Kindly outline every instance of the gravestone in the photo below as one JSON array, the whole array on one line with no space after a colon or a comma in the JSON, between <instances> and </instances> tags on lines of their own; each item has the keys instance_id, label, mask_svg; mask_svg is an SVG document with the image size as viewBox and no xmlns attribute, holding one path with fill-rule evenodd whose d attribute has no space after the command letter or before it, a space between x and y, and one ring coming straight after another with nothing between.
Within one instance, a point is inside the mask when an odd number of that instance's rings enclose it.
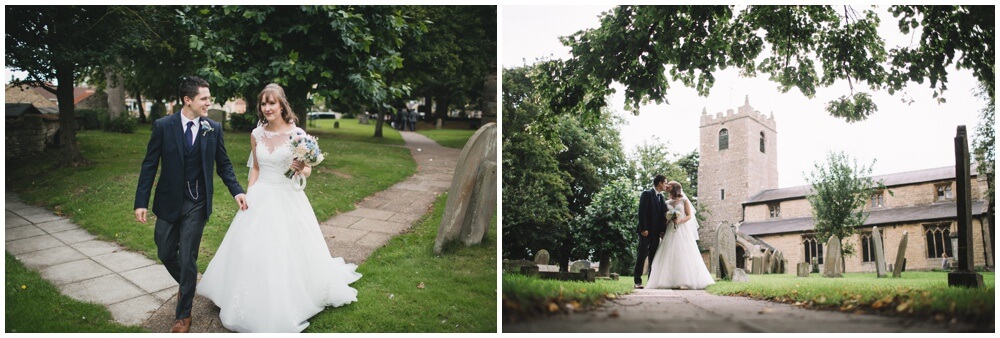
<instances>
[{"instance_id":1,"label":"gravestone","mask_svg":"<svg viewBox=\"0 0 1000 338\"><path fill-rule=\"evenodd\" d=\"M810 264L806 262L798 262L796 268L797 266L797 276L800 277L809 277L810 273Z\"/></svg>"},{"instance_id":2,"label":"gravestone","mask_svg":"<svg viewBox=\"0 0 1000 338\"><path fill-rule=\"evenodd\" d=\"M841 246L838 236L831 236L828 241L823 274L826 277L834 278L843 277L842 255Z\"/></svg>"},{"instance_id":3,"label":"gravestone","mask_svg":"<svg viewBox=\"0 0 1000 338\"><path fill-rule=\"evenodd\" d=\"M784 268L784 263L785 265L783 254L783 252L779 251L776 256L775 261L773 272L777 274L781 274L785 273Z\"/></svg>"},{"instance_id":4,"label":"gravestone","mask_svg":"<svg viewBox=\"0 0 1000 338\"><path fill-rule=\"evenodd\" d=\"M442 129L442 127L443 123L441 118L438 118L436 122L436 129Z\"/></svg>"},{"instance_id":5,"label":"gravestone","mask_svg":"<svg viewBox=\"0 0 1000 338\"><path fill-rule=\"evenodd\" d=\"M733 273L732 282L742 283L745 282L750 282L749 277L746 272L742 269L736 267Z\"/></svg>"},{"instance_id":6,"label":"gravestone","mask_svg":"<svg viewBox=\"0 0 1000 338\"><path fill-rule=\"evenodd\" d=\"M550 255L547 250L543 249L541 249L534 255L535 259L534 260L536 264L541 265L547 265L549 261L550 257Z\"/></svg>"},{"instance_id":7,"label":"gravestone","mask_svg":"<svg viewBox=\"0 0 1000 338\"><path fill-rule=\"evenodd\" d=\"M759 256L755 256L753 257L752 258L752 262L751 273L754 274L762 274L763 268L763 257Z\"/></svg>"},{"instance_id":8,"label":"gravestone","mask_svg":"<svg viewBox=\"0 0 1000 338\"><path fill-rule=\"evenodd\" d=\"M504 272L520 272L522 266L537 266L534 262L526 260L508 260L506 259L502 261L502 267Z\"/></svg>"},{"instance_id":9,"label":"gravestone","mask_svg":"<svg viewBox=\"0 0 1000 338\"><path fill-rule=\"evenodd\" d=\"M773 258L773 251L769 248L765 250L763 258L762 265L761 274L768 274L770 273L769 268L771 264L771 262Z\"/></svg>"},{"instance_id":10,"label":"gravestone","mask_svg":"<svg viewBox=\"0 0 1000 338\"><path fill-rule=\"evenodd\" d=\"M811 272L814 273L819 273L819 268L818 257L812 257L811 260Z\"/></svg>"},{"instance_id":11,"label":"gravestone","mask_svg":"<svg viewBox=\"0 0 1000 338\"><path fill-rule=\"evenodd\" d=\"M908 236L908 232L904 231L900 242L895 261L893 272L893 277L901 277L901 274L905 266L905 253L907 245Z\"/></svg>"},{"instance_id":12,"label":"gravestone","mask_svg":"<svg viewBox=\"0 0 1000 338\"><path fill-rule=\"evenodd\" d=\"M709 253L708 258L709 270L710 274L715 276L719 278L723 278L720 277L719 258L718 252L716 246L711 246L713 247L709 247Z\"/></svg>"},{"instance_id":13,"label":"gravestone","mask_svg":"<svg viewBox=\"0 0 1000 338\"><path fill-rule=\"evenodd\" d=\"M496 173L497 169L497 162L487 160L481 164L477 176L477 182L470 199L471 203L468 217L470 218L469 224L461 228L460 238L466 246L481 243L487 232L496 208L497 200L496 193L497 187L496 183L497 177Z\"/></svg>"},{"instance_id":14,"label":"gravestone","mask_svg":"<svg viewBox=\"0 0 1000 338\"><path fill-rule=\"evenodd\" d=\"M539 267L536 265L533 265L529 266L521 266L520 269L521 274L532 276L533 275L538 275L540 271Z\"/></svg>"},{"instance_id":15,"label":"gravestone","mask_svg":"<svg viewBox=\"0 0 1000 338\"><path fill-rule=\"evenodd\" d=\"M581 272L582 269L590 269L591 267L591 262L587 261L575 261L570 265L569 270L570 272L574 273Z\"/></svg>"},{"instance_id":16,"label":"gravestone","mask_svg":"<svg viewBox=\"0 0 1000 338\"><path fill-rule=\"evenodd\" d=\"M713 262L720 262L717 277L725 279L729 279L733 277L733 273L736 268L736 236L731 226L726 223L721 223L716 229L716 238Z\"/></svg>"},{"instance_id":17,"label":"gravestone","mask_svg":"<svg viewBox=\"0 0 1000 338\"><path fill-rule=\"evenodd\" d=\"M497 130L495 122L483 126L467 141L457 161L453 180L449 190L445 209L435 242L434 253L440 253L445 243L459 238L466 245L481 243L496 207L496 150Z\"/></svg>"},{"instance_id":18,"label":"gravestone","mask_svg":"<svg viewBox=\"0 0 1000 338\"><path fill-rule=\"evenodd\" d=\"M878 278L887 277L887 272L886 263L883 249L883 245L880 232L877 227L878 226L873 226L872 237L874 244L874 249L876 272Z\"/></svg>"},{"instance_id":19,"label":"gravestone","mask_svg":"<svg viewBox=\"0 0 1000 338\"><path fill-rule=\"evenodd\" d=\"M971 211L972 205L968 143L965 125L960 125L957 129L956 137L954 138L955 152L956 198L958 243L957 254L957 270L948 274L948 286L957 286L983 288L983 276L974 270L973 232Z\"/></svg>"}]
</instances>

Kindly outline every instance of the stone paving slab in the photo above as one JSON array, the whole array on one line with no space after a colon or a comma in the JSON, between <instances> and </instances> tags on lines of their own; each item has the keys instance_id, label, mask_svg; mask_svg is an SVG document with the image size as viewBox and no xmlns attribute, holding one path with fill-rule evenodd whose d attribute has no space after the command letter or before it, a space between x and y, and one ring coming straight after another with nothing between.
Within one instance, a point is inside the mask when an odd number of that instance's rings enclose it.
<instances>
[{"instance_id":1,"label":"stone paving slab","mask_svg":"<svg viewBox=\"0 0 1000 338\"><path fill-rule=\"evenodd\" d=\"M350 227L350 229L362 230L388 234L397 234L404 230L409 228L410 224L388 222L374 219L367 219L367 218L359 221Z\"/></svg>"},{"instance_id":2,"label":"stone paving slab","mask_svg":"<svg viewBox=\"0 0 1000 338\"><path fill-rule=\"evenodd\" d=\"M127 271L121 272L120 275L143 290L149 293L154 293L165 290L167 291L167 297L163 297L163 301L167 299L177 291L178 284L173 279L164 267L160 264L155 264Z\"/></svg>"},{"instance_id":3,"label":"stone paving slab","mask_svg":"<svg viewBox=\"0 0 1000 338\"><path fill-rule=\"evenodd\" d=\"M27 225L31 225L31 223L23 218L12 213L8 211L5 220L5 228L14 228L23 226Z\"/></svg>"},{"instance_id":4,"label":"stone paving slab","mask_svg":"<svg viewBox=\"0 0 1000 338\"><path fill-rule=\"evenodd\" d=\"M62 242L67 244L71 244L89 241L94 240L96 237L92 235L85 230L81 229L77 229L73 230L69 230L50 234Z\"/></svg>"},{"instance_id":5,"label":"stone paving slab","mask_svg":"<svg viewBox=\"0 0 1000 338\"><path fill-rule=\"evenodd\" d=\"M368 232L364 230L353 229L330 226L325 226L321 225L321 230L325 238L331 239L336 242L354 242Z\"/></svg>"},{"instance_id":6,"label":"stone paving slab","mask_svg":"<svg viewBox=\"0 0 1000 338\"><path fill-rule=\"evenodd\" d=\"M661 333L675 332L698 333L721 333L732 332L749 333L772 332L945 332L962 328L949 327L920 320L805 309L788 304L768 302L740 297L716 296L701 290L641 290L605 303L591 311L553 316L516 323L504 323L501 331L505 333L542 332L638 332Z\"/></svg>"},{"instance_id":7,"label":"stone paving slab","mask_svg":"<svg viewBox=\"0 0 1000 338\"><path fill-rule=\"evenodd\" d=\"M108 308L117 322L127 325L141 325L145 323L156 310L160 308L164 301L150 295L146 294L108 306Z\"/></svg>"},{"instance_id":8,"label":"stone paving slab","mask_svg":"<svg viewBox=\"0 0 1000 338\"><path fill-rule=\"evenodd\" d=\"M152 266L156 264L155 262L138 253L126 251L120 251L92 257L93 260L115 272L123 272L136 269L141 267Z\"/></svg>"},{"instance_id":9,"label":"stone paving slab","mask_svg":"<svg viewBox=\"0 0 1000 338\"><path fill-rule=\"evenodd\" d=\"M346 215L339 215L327 221L322 223L327 225L339 227L349 227L358 221L362 219L361 217L357 217Z\"/></svg>"},{"instance_id":10,"label":"stone paving slab","mask_svg":"<svg viewBox=\"0 0 1000 338\"><path fill-rule=\"evenodd\" d=\"M25 219L35 224L39 224L47 222L61 220L66 220L62 217L48 212L44 213L35 214L27 215L22 215Z\"/></svg>"},{"instance_id":11,"label":"stone paving slab","mask_svg":"<svg viewBox=\"0 0 1000 338\"><path fill-rule=\"evenodd\" d=\"M5 228L5 241L8 242L15 240L38 236L47 234L45 232L36 226L30 224L14 228Z\"/></svg>"},{"instance_id":12,"label":"stone paving slab","mask_svg":"<svg viewBox=\"0 0 1000 338\"><path fill-rule=\"evenodd\" d=\"M36 226L50 234L53 234L59 232L77 229L79 229L78 226L67 219L59 220L38 224Z\"/></svg>"},{"instance_id":13,"label":"stone paving slab","mask_svg":"<svg viewBox=\"0 0 1000 338\"><path fill-rule=\"evenodd\" d=\"M360 208L347 212L346 215L366 219L383 220L383 221L388 219L394 215L394 213L386 211L379 210L373 209Z\"/></svg>"},{"instance_id":14,"label":"stone paving slab","mask_svg":"<svg viewBox=\"0 0 1000 338\"><path fill-rule=\"evenodd\" d=\"M40 271L40 274L47 280L58 286L64 284L91 279L97 277L108 275L114 272L89 259L85 259L51 266Z\"/></svg>"},{"instance_id":15,"label":"stone paving slab","mask_svg":"<svg viewBox=\"0 0 1000 338\"><path fill-rule=\"evenodd\" d=\"M91 257L109 253L121 250L123 250L123 248L115 243L104 242L104 241L93 240L93 241L80 242L69 245L83 254Z\"/></svg>"},{"instance_id":16,"label":"stone paving slab","mask_svg":"<svg viewBox=\"0 0 1000 338\"><path fill-rule=\"evenodd\" d=\"M59 246L48 249L15 255L18 260L27 267L36 270L63 263L86 259L87 257L78 251L68 246Z\"/></svg>"},{"instance_id":17,"label":"stone paving slab","mask_svg":"<svg viewBox=\"0 0 1000 338\"><path fill-rule=\"evenodd\" d=\"M108 305L116 303L143 295L145 292L132 284L120 276L115 274L111 274L100 277L67 284L60 286L62 293L75 299L88 302L94 302L99 304Z\"/></svg>"},{"instance_id":18,"label":"stone paving slab","mask_svg":"<svg viewBox=\"0 0 1000 338\"><path fill-rule=\"evenodd\" d=\"M43 235L7 242L5 246L7 251L15 255L51 248L64 245L65 244L50 235Z\"/></svg>"}]
</instances>

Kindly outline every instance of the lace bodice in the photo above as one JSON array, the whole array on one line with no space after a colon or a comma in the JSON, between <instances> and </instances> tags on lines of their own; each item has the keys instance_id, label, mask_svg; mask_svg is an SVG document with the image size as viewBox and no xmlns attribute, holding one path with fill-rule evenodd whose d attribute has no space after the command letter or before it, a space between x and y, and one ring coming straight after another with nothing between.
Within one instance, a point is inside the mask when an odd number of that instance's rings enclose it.
<instances>
[{"instance_id":1,"label":"lace bodice","mask_svg":"<svg viewBox=\"0 0 1000 338\"><path fill-rule=\"evenodd\" d=\"M306 133L300 128L296 127L284 132L270 132L259 126L252 131L252 135L256 142L255 156L260 170L258 180L265 182L287 182L288 179L284 176L285 171L290 168L293 158L293 154L290 145L291 137L297 133Z\"/></svg>"},{"instance_id":2,"label":"lace bodice","mask_svg":"<svg viewBox=\"0 0 1000 338\"><path fill-rule=\"evenodd\" d=\"M676 200L671 199L668 197L665 202L667 204L668 210L676 210L679 212L678 219L683 219L686 215L684 206L685 202L684 198Z\"/></svg>"}]
</instances>

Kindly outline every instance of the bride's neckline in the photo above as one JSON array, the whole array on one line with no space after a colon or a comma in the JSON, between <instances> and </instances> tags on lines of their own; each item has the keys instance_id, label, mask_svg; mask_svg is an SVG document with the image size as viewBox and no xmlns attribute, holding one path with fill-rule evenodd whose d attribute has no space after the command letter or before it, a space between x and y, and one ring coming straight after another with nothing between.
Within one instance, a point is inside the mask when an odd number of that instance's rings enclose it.
<instances>
[{"instance_id":1,"label":"bride's neckline","mask_svg":"<svg viewBox=\"0 0 1000 338\"><path fill-rule=\"evenodd\" d=\"M293 124L289 124L289 128L285 130L281 131L272 131L268 130L266 125L264 125L260 127L264 134L268 136L286 134L291 132L297 129L297 127Z\"/></svg>"}]
</instances>

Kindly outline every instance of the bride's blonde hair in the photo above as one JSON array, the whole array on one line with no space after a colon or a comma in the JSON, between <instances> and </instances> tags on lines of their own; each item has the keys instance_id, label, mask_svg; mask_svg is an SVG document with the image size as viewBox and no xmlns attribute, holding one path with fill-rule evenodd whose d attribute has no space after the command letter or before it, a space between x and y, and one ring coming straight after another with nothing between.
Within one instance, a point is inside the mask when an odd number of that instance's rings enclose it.
<instances>
[{"instance_id":1,"label":"bride's blonde hair","mask_svg":"<svg viewBox=\"0 0 1000 338\"><path fill-rule=\"evenodd\" d=\"M676 199L684 196L681 185L679 182L673 181L671 181L667 183L668 187L670 187L670 195L672 199Z\"/></svg>"},{"instance_id":2,"label":"bride's blonde hair","mask_svg":"<svg viewBox=\"0 0 1000 338\"><path fill-rule=\"evenodd\" d=\"M296 114L293 112L283 89L279 84L271 83L266 86L260 93L258 97L257 107L258 113L258 121L260 121L262 125L266 125L268 123L260 107L265 97L270 97L274 99L278 102L281 109L281 116L284 121L290 124L294 124L298 121Z\"/></svg>"}]
</instances>

